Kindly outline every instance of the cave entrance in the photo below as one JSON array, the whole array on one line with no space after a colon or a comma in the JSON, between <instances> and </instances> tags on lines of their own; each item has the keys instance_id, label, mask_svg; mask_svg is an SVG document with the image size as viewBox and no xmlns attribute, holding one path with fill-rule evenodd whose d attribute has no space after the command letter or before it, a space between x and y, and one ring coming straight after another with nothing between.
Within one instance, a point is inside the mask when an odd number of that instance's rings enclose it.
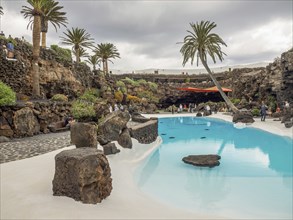
<instances>
[{"instance_id":1,"label":"cave entrance","mask_svg":"<svg viewBox=\"0 0 293 220\"><path fill-rule=\"evenodd\" d=\"M220 94L219 92L200 93L188 92L182 92L182 95L178 96L172 96L166 97L166 99L161 102L161 108L167 108L172 105L174 104L175 105L178 107L180 104L188 106L189 103L194 103L197 105L201 103L204 103L209 101L214 102L224 102L224 100ZM226 92L225 93L228 97L228 93Z\"/></svg>"},{"instance_id":2,"label":"cave entrance","mask_svg":"<svg viewBox=\"0 0 293 220\"><path fill-rule=\"evenodd\" d=\"M184 104L188 105L190 103L194 103L198 105L198 104L207 102L211 101L212 102L224 102L224 100L220 94L219 92L200 93L186 92L186 94L177 99L174 104L177 106L181 105L180 104L184 105ZM226 94L227 96L227 93Z\"/></svg>"}]
</instances>

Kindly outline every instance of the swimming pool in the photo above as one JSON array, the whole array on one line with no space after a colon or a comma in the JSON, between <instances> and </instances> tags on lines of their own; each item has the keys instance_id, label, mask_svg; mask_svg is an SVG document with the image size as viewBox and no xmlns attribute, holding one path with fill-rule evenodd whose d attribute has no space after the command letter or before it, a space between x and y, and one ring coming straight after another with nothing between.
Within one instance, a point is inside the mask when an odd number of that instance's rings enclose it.
<instances>
[{"instance_id":1,"label":"swimming pool","mask_svg":"<svg viewBox=\"0 0 293 220\"><path fill-rule=\"evenodd\" d=\"M191 117L179 117L175 118L159 118L159 133L164 142L136 169L135 179L140 189L149 195L162 202L178 208L198 213L233 218L292 219L292 139L276 135L257 129L252 128L236 129L231 123L216 119ZM218 154L222 157L220 161L220 166L212 168L201 168L183 163L181 158L193 154Z\"/></svg>"}]
</instances>

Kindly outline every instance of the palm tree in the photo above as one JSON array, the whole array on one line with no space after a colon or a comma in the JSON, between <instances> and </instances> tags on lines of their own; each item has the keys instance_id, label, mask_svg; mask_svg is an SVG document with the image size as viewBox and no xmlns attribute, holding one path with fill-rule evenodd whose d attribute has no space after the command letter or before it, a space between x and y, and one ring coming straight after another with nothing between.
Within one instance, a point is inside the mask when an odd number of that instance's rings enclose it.
<instances>
[{"instance_id":1,"label":"palm tree","mask_svg":"<svg viewBox=\"0 0 293 220\"><path fill-rule=\"evenodd\" d=\"M81 62L81 57L88 57L88 53L86 51L83 47L81 47L77 50L79 50L78 55L79 53L79 62ZM77 52L76 50L72 50L74 56L76 56Z\"/></svg>"},{"instance_id":2,"label":"palm tree","mask_svg":"<svg viewBox=\"0 0 293 220\"><path fill-rule=\"evenodd\" d=\"M66 37L60 37L62 41L63 44L68 45L73 45L72 48L73 52L74 50L76 54L76 63L79 63L80 59L80 47L89 48L91 48L93 45L93 38L91 38L90 34L86 33L87 32L83 29L76 28L72 28L72 32L71 30L67 29L67 33L63 32Z\"/></svg>"},{"instance_id":3,"label":"palm tree","mask_svg":"<svg viewBox=\"0 0 293 220\"><path fill-rule=\"evenodd\" d=\"M0 6L0 15L1 15L5 14L3 12L3 8L4 7Z\"/></svg>"},{"instance_id":4,"label":"palm tree","mask_svg":"<svg viewBox=\"0 0 293 220\"><path fill-rule=\"evenodd\" d=\"M22 8L21 12L24 16L24 18L29 18L30 20L28 26L31 25L33 26L33 57L32 72L33 78L32 76L33 86L33 95L40 96L39 77L39 73L38 62L40 51L40 42L41 22L41 17L43 13L42 10L48 2L48 0L27 0L27 2L33 7L31 8L27 6L22 6Z\"/></svg>"},{"instance_id":5,"label":"palm tree","mask_svg":"<svg viewBox=\"0 0 293 220\"><path fill-rule=\"evenodd\" d=\"M91 56L88 57L88 60L85 61L91 65L93 65L93 70L95 71L96 69L96 65L99 65L100 66L101 59L95 55Z\"/></svg>"},{"instance_id":6,"label":"palm tree","mask_svg":"<svg viewBox=\"0 0 293 220\"><path fill-rule=\"evenodd\" d=\"M103 65L103 69L104 73L108 73L108 61L112 62L113 63L110 59L113 58L113 59L118 58L120 58L120 55L116 47L111 43L104 43L106 44L100 43L102 44L98 44L94 51L97 57L101 58Z\"/></svg>"},{"instance_id":7,"label":"palm tree","mask_svg":"<svg viewBox=\"0 0 293 220\"><path fill-rule=\"evenodd\" d=\"M197 67L198 65L199 59L207 71L210 77L216 86L220 93L222 97L233 112L235 113L239 111L229 99L223 91L219 83L213 75L207 63L207 54L211 57L214 63L216 63L216 57L221 61L223 61L225 53L221 49L221 45L227 46L225 42L215 33L211 33L212 29L216 27L216 25L214 22L206 21L202 21L199 23L190 23L191 28L192 26L192 31L187 31L190 35L185 36L182 48L180 50L183 56L183 66L191 59L192 66L194 59L196 55L197 61Z\"/></svg>"},{"instance_id":8,"label":"palm tree","mask_svg":"<svg viewBox=\"0 0 293 220\"><path fill-rule=\"evenodd\" d=\"M43 13L41 17L41 22L42 42L42 48L45 48L46 46L46 35L48 31L48 23L50 22L54 27L57 33L57 26L59 29L62 24L65 28L67 23L67 18L65 17L66 13L67 12L62 12L59 10L63 9L63 6L58 6L59 2L57 2L53 0L48 0L48 5L47 3L43 9L42 8Z\"/></svg>"}]
</instances>

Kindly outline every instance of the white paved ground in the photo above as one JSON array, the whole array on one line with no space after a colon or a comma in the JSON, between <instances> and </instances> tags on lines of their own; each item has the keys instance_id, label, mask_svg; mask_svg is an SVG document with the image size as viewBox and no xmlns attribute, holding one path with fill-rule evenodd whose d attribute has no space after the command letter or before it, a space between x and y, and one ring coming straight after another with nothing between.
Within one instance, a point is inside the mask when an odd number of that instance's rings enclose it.
<instances>
[{"instance_id":1,"label":"white paved ground","mask_svg":"<svg viewBox=\"0 0 293 220\"><path fill-rule=\"evenodd\" d=\"M112 172L113 182L113 190L110 196L100 204L94 205L87 205L77 202L70 198L62 197L56 197L52 195L52 183L55 163L54 158L56 154L65 149L70 149L74 148L73 146L61 149L42 155L26 159L0 164L1 178L1 219L203 219L226 218L229 216L209 216L208 212L206 216L200 216L195 213L191 213L162 204L143 193L136 185L133 178L133 174L136 167L141 161L161 143L161 139L159 137L156 142L149 145L142 145L135 141L134 149L124 149L118 154L108 156ZM250 126L266 130L270 132L291 137L292 139L292 129L286 129L282 123L268 119L265 123L258 120ZM211 116L217 118L231 121L231 116L219 114ZM173 115L167 115L148 115L149 117L153 116L164 117L188 116L188 114L181 115L177 114Z\"/></svg>"}]
</instances>

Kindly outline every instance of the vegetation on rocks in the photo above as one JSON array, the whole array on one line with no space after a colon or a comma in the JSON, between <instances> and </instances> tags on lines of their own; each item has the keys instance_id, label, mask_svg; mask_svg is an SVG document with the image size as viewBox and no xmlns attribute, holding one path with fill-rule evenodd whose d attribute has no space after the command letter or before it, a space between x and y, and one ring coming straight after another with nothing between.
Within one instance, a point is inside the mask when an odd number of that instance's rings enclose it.
<instances>
[{"instance_id":1,"label":"vegetation on rocks","mask_svg":"<svg viewBox=\"0 0 293 220\"><path fill-rule=\"evenodd\" d=\"M251 112L254 117L256 117L260 116L260 110L256 108L254 108L254 110L253 108Z\"/></svg>"},{"instance_id":2,"label":"vegetation on rocks","mask_svg":"<svg viewBox=\"0 0 293 220\"><path fill-rule=\"evenodd\" d=\"M57 45L51 45L51 49L55 52L57 56L56 58L60 60L62 62L72 62L72 57L70 49L68 49L62 48Z\"/></svg>"},{"instance_id":3,"label":"vegetation on rocks","mask_svg":"<svg viewBox=\"0 0 293 220\"><path fill-rule=\"evenodd\" d=\"M123 98L123 93L119 90L117 91L115 91L114 96L116 101L120 103L122 102Z\"/></svg>"},{"instance_id":4,"label":"vegetation on rocks","mask_svg":"<svg viewBox=\"0 0 293 220\"><path fill-rule=\"evenodd\" d=\"M50 99L53 101L60 101L67 102L68 101L68 97L66 95L62 94L56 94Z\"/></svg>"},{"instance_id":5,"label":"vegetation on rocks","mask_svg":"<svg viewBox=\"0 0 293 220\"><path fill-rule=\"evenodd\" d=\"M93 89L88 89L83 93L84 94L80 96L79 99L93 103L95 103L98 99L100 96L100 91L97 89L91 88Z\"/></svg>"},{"instance_id":6,"label":"vegetation on rocks","mask_svg":"<svg viewBox=\"0 0 293 220\"><path fill-rule=\"evenodd\" d=\"M93 89L88 89L76 100L72 103L71 114L72 112L73 117L79 120L80 119L81 120L89 118L93 118L97 115L96 114L94 107L94 104L97 103L97 102L100 97L100 91L97 89L95 89L91 88Z\"/></svg>"},{"instance_id":7,"label":"vegetation on rocks","mask_svg":"<svg viewBox=\"0 0 293 220\"><path fill-rule=\"evenodd\" d=\"M75 119L79 119L86 118L95 117L95 113L94 106L93 104L83 100L79 100L79 99L75 101L72 104L71 112L73 116Z\"/></svg>"},{"instance_id":8,"label":"vegetation on rocks","mask_svg":"<svg viewBox=\"0 0 293 220\"><path fill-rule=\"evenodd\" d=\"M16 95L14 91L8 86L1 81L0 82L0 106L8 105L12 105L15 104L16 100Z\"/></svg>"}]
</instances>

